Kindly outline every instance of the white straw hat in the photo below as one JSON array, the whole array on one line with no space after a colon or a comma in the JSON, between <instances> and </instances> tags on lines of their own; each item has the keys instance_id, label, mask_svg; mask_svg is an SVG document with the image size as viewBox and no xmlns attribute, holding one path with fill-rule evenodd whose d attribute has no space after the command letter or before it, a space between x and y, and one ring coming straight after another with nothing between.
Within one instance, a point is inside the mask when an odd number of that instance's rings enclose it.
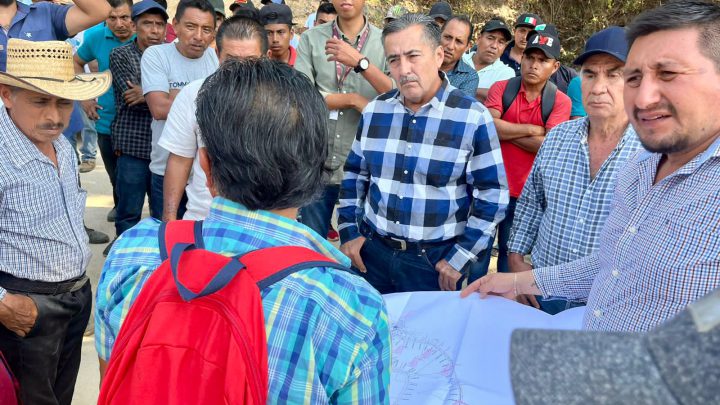
<instances>
[{"instance_id":1,"label":"white straw hat","mask_svg":"<svg viewBox=\"0 0 720 405\"><path fill-rule=\"evenodd\" d=\"M70 44L60 41L27 41L13 38L8 40L7 49L7 72L0 72L0 84L21 88L70 100L87 100L95 98L105 93L111 85L111 75L109 71L99 73L83 74L76 74L74 70L72 48Z\"/></svg>"}]
</instances>

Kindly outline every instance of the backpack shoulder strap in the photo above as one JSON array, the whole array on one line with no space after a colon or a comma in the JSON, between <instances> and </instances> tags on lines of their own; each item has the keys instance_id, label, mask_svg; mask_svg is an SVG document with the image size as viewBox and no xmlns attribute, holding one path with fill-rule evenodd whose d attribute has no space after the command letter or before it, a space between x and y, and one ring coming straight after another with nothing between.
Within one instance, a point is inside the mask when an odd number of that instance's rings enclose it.
<instances>
[{"instance_id":1,"label":"backpack shoulder strap","mask_svg":"<svg viewBox=\"0 0 720 405\"><path fill-rule=\"evenodd\" d=\"M501 119L505 115L519 93L521 85L522 80L520 76L509 79L506 87L503 93L502 98L502 104L503 110L501 115Z\"/></svg>"},{"instance_id":2,"label":"backpack shoulder strap","mask_svg":"<svg viewBox=\"0 0 720 405\"><path fill-rule=\"evenodd\" d=\"M310 268L321 267L328 267L340 270L349 271L347 268L319 253L308 248L297 246L280 246L257 250L244 255L239 260L245 265L251 276L255 280L260 290L261 290L275 283L296 272Z\"/></svg>"},{"instance_id":3,"label":"backpack shoulder strap","mask_svg":"<svg viewBox=\"0 0 720 405\"><path fill-rule=\"evenodd\" d=\"M170 255L174 246L180 243L193 244L196 248L203 249L204 245L202 235L202 221L180 220L164 222L160 225L158 237L158 241L160 249L161 260L164 261L170 258Z\"/></svg>"},{"instance_id":4,"label":"backpack shoulder strap","mask_svg":"<svg viewBox=\"0 0 720 405\"><path fill-rule=\"evenodd\" d=\"M549 118L553 110L555 104L556 96L558 89L556 85L552 81L547 81L542 93L541 98L541 109L543 124L546 125Z\"/></svg>"}]
</instances>

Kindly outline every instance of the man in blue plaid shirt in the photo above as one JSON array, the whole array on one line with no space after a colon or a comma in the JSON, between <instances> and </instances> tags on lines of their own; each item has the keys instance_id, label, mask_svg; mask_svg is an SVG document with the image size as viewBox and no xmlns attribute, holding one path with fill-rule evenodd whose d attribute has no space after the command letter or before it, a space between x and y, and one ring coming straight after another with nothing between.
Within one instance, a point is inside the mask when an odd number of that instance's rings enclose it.
<instances>
[{"instance_id":1,"label":"man in blue plaid shirt","mask_svg":"<svg viewBox=\"0 0 720 405\"><path fill-rule=\"evenodd\" d=\"M386 59L398 88L376 98L363 111L357 135L344 168L345 172L340 191L339 228L342 242L341 251L350 257L355 267L381 293L426 290L456 290L462 274L476 259L478 254L490 248L497 223L502 220L509 197L498 137L490 113L473 98L450 85L444 73L438 72L443 60L439 29L430 17L418 14L407 14L386 25L383 34Z\"/></svg>"},{"instance_id":2,"label":"man in blue plaid shirt","mask_svg":"<svg viewBox=\"0 0 720 405\"><path fill-rule=\"evenodd\" d=\"M720 6L713 3L686 0L669 3L639 15L628 27L627 36L630 48L624 70L624 108L645 150L632 157L618 174L610 212L601 231L598 251L568 263L509 274L492 274L475 281L463 291L463 297L478 289L482 294L495 293L510 298L523 294L565 297L571 299L588 299L583 328L599 330L645 332L677 314L689 304L720 286L720 118L716 112L720 101L720 54L714 51L720 42Z\"/></svg>"},{"instance_id":3,"label":"man in blue plaid shirt","mask_svg":"<svg viewBox=\"0 0 720 405\"><path fill-rule=\"evenodd\" d=\"M535 158L532 169L518 201L508 247L508 263L511 271L521 271L566 263L586 256L597 250L601 231L609 212L618 171L640 147L640 143L624 109L623 96L623 70L627 54L627 45L624 28L611 27L595 34L588 40L584 52L574 62L581 66L583 103L588 117L562 123L551 130ZM522 303L528 298L532 304L552 315L579 303L560 298L538 299L531 295L519 298ZM526 254L531 254L532 266L523 260Z\"/></svg>"}]
</instances>

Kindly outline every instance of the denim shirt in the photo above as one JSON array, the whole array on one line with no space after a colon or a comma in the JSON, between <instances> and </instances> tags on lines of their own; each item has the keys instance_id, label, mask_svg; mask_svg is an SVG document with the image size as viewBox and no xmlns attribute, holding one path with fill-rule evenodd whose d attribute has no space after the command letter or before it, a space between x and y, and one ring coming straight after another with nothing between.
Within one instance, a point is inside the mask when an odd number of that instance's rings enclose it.
<instances>
[{"instance_id":1,"label":"denim shirt","mask_svg":"<svg viewBox=\"0 0 720 405\"><path fill-rule=\"evenodd\" d=\"M5 72L6 70L7 50L8 38L14 38L33 41L66 40L69 36L65 22L66 15L71 6L67 5L58 5L48 2L42 2L28 5L16 1L17 7L17 12L13 19L9 30L0 30L0 71Z\"/></svg>"}]
</instances>

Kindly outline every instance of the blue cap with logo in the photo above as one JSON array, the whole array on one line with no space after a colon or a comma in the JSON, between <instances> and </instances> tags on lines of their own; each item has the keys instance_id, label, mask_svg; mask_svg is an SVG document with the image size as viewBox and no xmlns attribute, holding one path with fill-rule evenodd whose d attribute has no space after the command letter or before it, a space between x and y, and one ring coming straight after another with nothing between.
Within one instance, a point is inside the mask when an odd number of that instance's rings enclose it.
<instances>
[{"instance_id":1,"label":"blue cap with logo","mask_svg":"<svg viewBox=\"0 0 720 405\"><path fill-rule=\"evenodd\" d=\"M574 60L574 64L581 65L591 56L602 53L608 54L615 57L621 61L626 62L628 51L628 45L624 29L617 26L612 26L594 34L587 40L584 52Z\"/></svg>"},{"instance_id":2,"label":"blue cap with logo","mask_svg":"<svg viewBox=\"0 0 720 405\"><path fill-rule=\"evenodd\" d=\"M143 0L134 4L132 7L131 17L133 20L138 17L138 16L151 10L156 10L160 12L164 17L166 21L169 17L166 10L159 4L152 0Z\"/></svg>"}]
</instances>

